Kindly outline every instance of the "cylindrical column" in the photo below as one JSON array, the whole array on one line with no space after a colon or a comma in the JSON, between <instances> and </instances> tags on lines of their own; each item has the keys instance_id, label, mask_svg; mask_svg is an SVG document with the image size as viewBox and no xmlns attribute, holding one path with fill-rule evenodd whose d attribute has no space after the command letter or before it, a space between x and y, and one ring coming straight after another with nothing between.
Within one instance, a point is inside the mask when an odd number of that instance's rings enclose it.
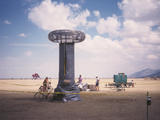
<instances>
[{"instance_id":1,"label":"cylindrical column","mask_svg":"<svg viewBox=\"0 0 160 120\"><path fill-rule=\"evenodd\" d=\"M70 80L70 85L73 85L74 83L74 43L68 43L70 44L66 44L66 54L65 61L66 65L65 63L66 68L65 71L66 71L65 78L66 80Z\"/></svg>"},{"instance_id":2,"label":"cylindrical column","mask_svg":"<svg viewBox=\"0 0 160 120\"><path fill-rule=\"evenodd\" d=\"M74 83L74 43L63 43L59 45L59 81L58 85L59 85L65 80L70 80L70 85L73 85Z\"/></svg>"},{"instance_id":3,"label":"cylindrical column","mask_svg":"<svg viewBox=\"0 0 160 120\"><path fill-rule=\"evenodd\" d=\"M65 44L59 44L59 77L58 86L64 81L65 75Z\"/></svg>"}]
</instances>

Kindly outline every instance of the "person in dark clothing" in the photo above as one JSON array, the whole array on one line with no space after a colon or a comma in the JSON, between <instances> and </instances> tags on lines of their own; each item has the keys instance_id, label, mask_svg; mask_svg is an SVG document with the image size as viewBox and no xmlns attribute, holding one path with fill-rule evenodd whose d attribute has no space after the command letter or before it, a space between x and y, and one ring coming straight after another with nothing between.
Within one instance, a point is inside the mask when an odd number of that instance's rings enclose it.
<instances>
[{"instance_id":1,"label":"person in dark clothing","mask_svg":"<svg viewBox=\"0 0 160 120\"><path fill-rule=\"evenodd\" d=\"M96 76L96 90L99 91L99 84L100 78L99 80L98 76Z\"/></svg>"}]
</instances>

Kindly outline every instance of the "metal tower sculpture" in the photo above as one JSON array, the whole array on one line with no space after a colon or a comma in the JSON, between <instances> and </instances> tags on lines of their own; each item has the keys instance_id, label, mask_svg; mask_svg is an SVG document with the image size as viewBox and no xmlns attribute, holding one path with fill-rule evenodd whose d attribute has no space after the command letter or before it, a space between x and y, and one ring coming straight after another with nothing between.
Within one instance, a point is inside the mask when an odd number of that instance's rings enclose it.
<instances>
[{"instance_id":1,"label":"metal tower sculpture","mask_svg":"<svg viewBox=\"0 0 160 120\"><path fill-rule=\"evenodd\" d=\"M55 93L61 93L56 95L56 100L57 98L64 101L76 101L80 100L79 90L75 84L74 75L74 43L82 42L85 38L85 34L84 33L80 31L66 30L57 30L50 32L48 36L49 40L56 43L59 43L59 79L57 87L55 90Z\"/></svg>"}]
</instances>

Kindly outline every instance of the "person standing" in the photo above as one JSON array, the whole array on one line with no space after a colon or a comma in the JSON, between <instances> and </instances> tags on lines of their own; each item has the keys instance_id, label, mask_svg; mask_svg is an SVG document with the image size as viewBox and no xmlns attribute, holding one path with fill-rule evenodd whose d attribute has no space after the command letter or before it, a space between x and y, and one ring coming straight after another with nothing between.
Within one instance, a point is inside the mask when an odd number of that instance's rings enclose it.
<instances>
[{"instance_id":1,"label":"person standing","mask_svg":"<svg viewBox=\"0 0 160 120\"><path fill-rule=\"evenodd\" d=\"M78 82L78 83L82 83L82 79L83 80L81 75L79 75Z\"/></svg>"},{"instance_id":2,"label":"person standing","mask_svg":"<svg viewBox=\"0 0 160 120\"><path fill-rule=\"evenodd\" d=\"M132 87L134 87L134 83L132 79L131 81Z\"/></svg>"},{"instance_id":3,"label":"person standing","mask_svg":"<svg viewBox=\"0 0 160 120\"><path fill-rule=\"evenodd\" d=\"M96 76L96 90L99 91L99 84L100 78L99 80L98 76Z\"/></svg>"}]
</instances>

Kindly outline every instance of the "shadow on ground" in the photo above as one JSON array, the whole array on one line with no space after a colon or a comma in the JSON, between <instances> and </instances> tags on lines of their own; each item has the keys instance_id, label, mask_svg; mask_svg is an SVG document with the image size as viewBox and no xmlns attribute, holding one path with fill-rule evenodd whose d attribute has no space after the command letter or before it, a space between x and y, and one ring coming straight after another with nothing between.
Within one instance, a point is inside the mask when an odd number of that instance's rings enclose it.
<instances>
[{"instance_id":1,"label":"shadow on ground","mask_svg":"<svg viewBox=\"0 0 160 120\"><path fill-rule=\"evenodd\" d=\"M105 94L104 93L92 94L93 93L87 94L81 94L81 99L83 100L76 102L70 102L66 103L60 102L52 102L45 100L37 100L33 98L33 93L10 92L0 91L0 120L45 120L43 119L52 120L98 120L96 119L103 120L145 120L146 118L146 94L144 93L137 93L117 92L113 92ZM152 120L160 120L160 116L159 111L160 113L159 105L160 107L160 94L156 93L152 94L151 93L152 99L152 104L149 109L149 119Z\"/></svg>"}]
</instances>

